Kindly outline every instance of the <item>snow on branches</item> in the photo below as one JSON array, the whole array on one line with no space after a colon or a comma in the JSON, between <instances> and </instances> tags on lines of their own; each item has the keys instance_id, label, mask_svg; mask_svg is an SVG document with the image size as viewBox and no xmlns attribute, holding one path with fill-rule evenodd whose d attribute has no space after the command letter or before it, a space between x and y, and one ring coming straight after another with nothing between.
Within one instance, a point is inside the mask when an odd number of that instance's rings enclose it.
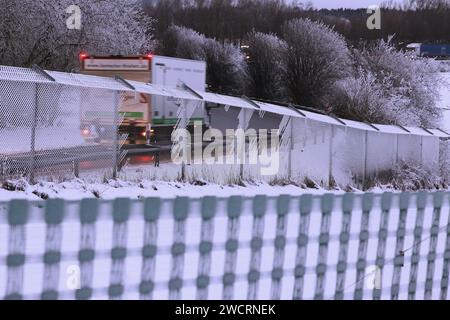
<instances>
[{"instance_id":1,"label":"snow on branches","mask_svg":"<svg viewBox=\"0 0 450 320\"><path fill-rule=\"evenodd\" d=\"M410 126L435 127L441 116L441 111L436 104L439 86L438 77L438 68L434 60L420 58L411 56L394 48L389 41L387 42L381 40L375 45L354 51L355 69L354 75L338 82L329 101L333 106L333 112L345 118L368 121L376 123L395 124Z\"/></svg>"},{"instance_id":2,"label":"snow on branches","mask_svg":"<svg viewBox=\"0 0 450 320\"><path fill-rule=\"evenodd\" d=\"M70 70L77 65L77 56L80 51L85 51L97 55L127 54L134 55L147 52L153 48L152 29L152 19L144 14L139 0L116 1L112 0L77 0L76 5L81 9L81 28L68 28L66 23L70 16L66 9L75 3L70 0L0 0L0 45L3 49L0 53L0 64L18 66L30 66L34 63L53 70Z\"/></svg>"}]
</instances>

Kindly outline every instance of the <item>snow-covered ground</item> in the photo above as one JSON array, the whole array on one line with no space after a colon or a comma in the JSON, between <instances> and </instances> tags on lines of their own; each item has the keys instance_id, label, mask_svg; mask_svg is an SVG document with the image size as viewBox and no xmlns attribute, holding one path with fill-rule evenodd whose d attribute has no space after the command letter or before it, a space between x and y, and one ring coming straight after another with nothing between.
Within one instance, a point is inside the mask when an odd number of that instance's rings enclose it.
<instances>
[{"instance_id":1,"label":"snow-covered ground","mask_svg":"<svg viewBox=\"0 0 450 320\"><path fill-rule=\"evenodd\" d=\"M68 200L79 200L85 198L92 198L111 199L123 197L135 199L149 197L172 198L179 196L187 196L191 198L199 198L205 196L217 196L224 197L236 195L251 197L257 195L261 195L276 196L284 194L288 194L293 196L305 194L323 194L331 191L320 188L316 189L310 188L306 189L295 185L277 186L273 186L267 183L254 183L243 186L235 185L225 185L213 184L197 185L188 183L178 182L156 181L144 180L140 182L131 182L120 180L115 181L111 180L106 183L89 183L79 179L72 180L60 183L48 182L41 182L34 185L30 185L24 181L17 182L21 190L14 191L10 191L0 188L0 201L8 201L12 199L19 199L38 200L44 198L60 198ZM343 193L344 191L336 189L335 193Z\"/></svg>"}]
</instances>

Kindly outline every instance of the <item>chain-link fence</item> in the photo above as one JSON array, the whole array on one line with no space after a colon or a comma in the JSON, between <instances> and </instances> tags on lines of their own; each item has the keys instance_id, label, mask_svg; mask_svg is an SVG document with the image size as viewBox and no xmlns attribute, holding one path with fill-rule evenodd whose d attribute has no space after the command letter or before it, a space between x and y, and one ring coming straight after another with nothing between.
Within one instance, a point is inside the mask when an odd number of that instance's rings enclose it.
<instances>
[{"instance_id":1,"label":"chain-link fence","mask_svg":"<svg viewBox=\"0 0 450 320\"><path fill-rule=\"evenodd\" d=\"M120 199L109 201L87 199L80 202L53 200L42 202L12 201L0 205L0 296L9 299L292 299L448 299L450 248L450 193L435 192L407 194L352 194L290 197L286 195L275 197L258 196L251 198L235 196L227 198L208 197L199 199L180 198L172 199L151 198L138 200Z\"/></svg>"},{"instance_id":2,"label":"chain-link fence","mask_svg":"<svg viewBox=\"0 0 450 320\"><path fill-rule=\"evenodd\" d=\"M122 88L111 79L97 79L54 72L50 74L40 69L29 69L0 67L0 179L26 176L32 180L38 176L52 177L58 179L70 175L78 176L84 172L103 170L105 175L112 176L117 163L116 155L120 144L117 129L121 121L118 111L119 104L122 98Z\"/></svg>"},{"instance_id":3,"label":"chain-link fence","mask_svg":"<svg viewBox=\"0 0 450 320\"><path fill-rule=\"evenodd\" d=\"M125 137L118 135L118 128L122 120L118 113L124 92L170 97L176 100L179 107L175 129L187 129L190 125L190 120L196 109L207 105L212 131L195 133L191 137L200 137L200 141L182 140L182 144L162 146L166 152L180 150L190 155L181 163L173 163L170 155L161 167L146 166L145 176L155 179L181 179L204 180L221 183L238 183L243 180L281 180L312 181L318 184L331 186L335 184L361 186L394 168L404 161L432 170L438 170L441 140L450 138L449 134L441 130L370 124L341 119L309 110L251 100L245 97L234 97L193 90L185 86L177 87L166 87L127 80L48 71L37 68L29 69L0 66L0 180L24 176L32 179L38 175L47 177L84 176L89 177L94 170L97 176L115 177L124 157L119 148ZM200 152L191 157L195 145L202 145ZM246 133L243 138L236 135L238 129ZM203 122L196 127L203 128ZM212 142L218 147L213 149Z\"/></svg>"}]
</instances>

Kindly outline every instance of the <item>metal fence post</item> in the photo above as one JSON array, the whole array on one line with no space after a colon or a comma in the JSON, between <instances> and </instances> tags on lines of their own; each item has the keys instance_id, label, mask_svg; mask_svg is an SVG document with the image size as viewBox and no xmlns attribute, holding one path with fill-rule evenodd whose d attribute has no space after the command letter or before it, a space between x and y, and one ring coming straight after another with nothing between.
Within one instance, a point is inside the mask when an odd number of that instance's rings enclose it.
<instances>
[{"instance_id":1,"label":"metal fence post","mask_svg":"<svg viewBox=\"0 0 450 320\"><path fill-rule=\"evenodd\" d=\"M396 155L395 164L398 165L399 161L399 136L400 135L396 134Z\"/></svg>"},{"instance_id":2,"label":"metal fence post","mask_svg":"<svg viewBox=\"0 0 450 320\"><path fill-rule=\"evenodd\" d=\"M29 179L30 183L33 183L34 181L36 162L36 131L38 115L39 107L39 84L36 83L35 88L34 104L33 115L31 130L31 137L30 154L30 158Z\"/></svg>"},{"instance_id":3,"label":"metal fence post","mask_svg":"<svg viewBox=\"0 0 450 320\"><path fill-rule=\"evenodd\" d=\"M114 131L113 136L114 154L113 159L113 179L117 179L117 175L118 171L120 147L119 144L119 124L118 126L119 118L119 93L118 91L114 91L114 116L113 131Z\"/></svg>"},{"instance_id":4,"label":"metal fence post","mask_svg":"<svg viewBox=\"0 0 450 320\"><path fill-rule=\"evenodd\" d=\"M74 176L77 178L79 178L79 162L78 160L74 160L72 163Z\"/></svg>"},{"instance_id":5,"label":"metal fence post","mask_svg":"<svg viewBox=\"0 0 450 320\"><path fill-rule=\"evenodd\" d=\"M334 126L332 125L330 125L330 134L329 153L329 172L328 183L330 188L334 187L333 186L333 144L334 130Z\"/></svg>"},{"instance_id":6,"label":"metal fence post","mask_svg":"<svg viewBox=\"0 0 450 320\"><path fill-rule=\"evenodd\" d=\"M288 177L290 181L292 178L292 151L294 147L294 143L293 139L294 133L294 124L293 122L294 120L291 116L290 121L290 139L288 157Z\"/></svg>"},{"instance_id":7,"label":"metal fence post","mask_svg":"<svg viewBox=\"0 0 450 320\"><path fill-rule=\"evenodd\" d=\"M364 155L363 174L363 189L367 186L368 180L367 182L368 158L368 132L366 129L364 139Z\"/></svg>"},{"instance_id":8,"label":"metal fence post","mask_svg":"<svg viewBox=\"0 0 450 320\"><path fill-rule=\"evenodd\" d=\"M244 132L243 140L244 138L243 145L239 145L239 141L237 141L238 145L238 157L240 161L240 171L239 176L241 180L242 181L244 177L244 162L246 143L246 138L245 133L246 128L245 124L243 128ZM246 124L247 122L246 111L247 110L243 109L243 115L242 113L243 119L243 123Z\"/></svg>"},{"instance_id":9,"label":"metal fence post","mask_svg":"<svg viewBox=\"0 0 450 320\"><path fill-rule=\"evenodd\" d=\"M421 164L423 167L424 163L424 158L423 153L424 145L423 147L424 142L424 138L425 137L421 136L420 147L420 151L421 153L420 158Z\"/></svg>"},{"instance_id":10,"label":"metal fence post","mask_svg":"<svg viewBox=\"0 0 450 320\"><path fill-rule=\"evenodd\" d=\"M188 148L187 147L188 142L187 141L188 136L186 131L185 137L183 137L183 155L182 159L181 176L182 181L185 181L186 179L186 161L188 160L187 155ZM187 106L185 103L183 106L183 119L186 120L187 118ZM187 121L186 128L183 129L188 130L189 122L190 121Z\"/></svg>"},{"instance_id":11,"label":"metal fence post","mask_svg":"<svg viewBox=\"0 0 450 320\"><path fill-rule=\"evenodd\" d=\"M243 180L244 176L244 166L246 155L246 149L247 145L246 140L247 136L246 135L246 130L248 129L250 121L253 115L254 110L244 108L240 112L238 116L238 129L241 129L243 131L242 135L243 141L240 142L239 135L235 135L236 139L236 145L237 149L236 153L237 159L239 163L240 169L239 168L240 174L240 179Z\"/></svg>"}]
</instances>

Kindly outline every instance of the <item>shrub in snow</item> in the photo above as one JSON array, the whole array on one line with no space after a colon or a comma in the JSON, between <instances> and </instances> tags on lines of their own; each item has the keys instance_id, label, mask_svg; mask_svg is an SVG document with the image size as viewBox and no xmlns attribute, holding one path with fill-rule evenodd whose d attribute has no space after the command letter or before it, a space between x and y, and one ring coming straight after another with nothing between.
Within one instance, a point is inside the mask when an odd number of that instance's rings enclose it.
<instances>
[{"instance_id":1,"label":"shrub in snow","mask_svg":"<svg viewBox=\"0 0 450 320\"><path fill-rule=\"evenodd\" d=\"M376 45L360 50L356 50L354 55L356 70L354 76L338 83L335 91L331 96L330 102L333 106L333 111L338 115L355 119L381 123L428 127L435 127L441 116L441 110L435 105L439 96L438 67L434 60L415 57L396 50L389 42L379 41ZM363 112L368 112L364 117Z\"/></svg>"},{"instance_id":2,"label":"shrub in snow","mask_svg":"<svg viewBox=\"0 0 450 320\"><path fill-rule=\"evenodd\" d=\"M308 19L296 19L287 23L284 28L284 39L288 45L288 49L286 55L286 70L284 77L291 100L295 103L324 109L328 108L324 99L330 92L333 87L335 82L349 75L351 62L348 47L343 37L322 23L314 22Z\"/></svg>"},{"instance_id":3,"label":"shrub in snow","mask_svg":"<svg viewBox=\"0 0 450 320\"><path fill-rule=\"evenodd\" d=\"M207 63L207 82L211 90L224 93L239 94L244 93L248 79L247 66L245 56L237 46L227 43L221 43L214 39L207 38L203 35L191 29L175 26L171 26L167 31L164 36L159 49L162 54L175 57L206 61Z\"/></svg>"},{"instance_id":4,"label":"shrub in snow","mask_svg":"<svg viewBox=\"0 0 450 320\"><path fill-rule=\"evenodd\" d=\"M372 71L359 68L356 75L339 81L335 84L334 89L329 98L333 113L343 118L348 119L383 124L404 124L403 118L415 117L413 114L409 114L411 110L408 109L409 99L405 98L401 92L393 87L393 79L387 75L379 81Z\"/></svg>"},{"instance_id":5,"label":"shrub in snow","mask_svg":"<svg viewBox=\"0 0 450 320\"><path fill-rule=\"evenodd\" d=\"M223 44L213 39L208 39L206 46L207 76L207 82L213 92L214 91L232 94L241 94L245 92L248 78L247 68L245 56L238 46L228 43Z\"/></svg>"},{"instance_id":6,"label":"shrub in snow","mask_svg":"<svg viewBox=\"0 0 450 320\"><path fill-rule=\"evenodd\" d=\"M83 50L95 55L109 55L113 54L134 55L147 52L153 48L153 41L151 35L152 19L143 13L141 0L125 0L121 1L107 0L100 1L82 0L75 1L67 0L9 0L0 2L0 58L0 64L19 66L29 66L37 64L43 67L55 70L69 71L78 66L78 53ZM81 10L81 29L68 29L66 23L71 15L65 11L70 6L76 4Z\"/></svg>"},{"instance_id":7,"label":"shrub in snow","mask_svg":"<svg viewBox=\"0 0 450 320\"><path fill-rule=\"evenodd\" d=\"M29 186L29 184L27 180L22 178L23 179L15 180L10 180L3 182L2 187L4 189L10 191L25 191Z\"/></svg>"},{"instance_id":8,"label":"shrub in snow","mask_svg":"<svg viewBox=\"0 0 450 320\"><path fill-rule=\"evenodd\" d=\"M287 50L287 43L276 36L272 34L266 34L259 32L250 32L245 39L245 44L249 47L247 51L249 59L247 60L249 76L249 92L251 96L269 100L282 101L287 99L285 84L283 80L283 75L286 70L286 66L284 58Z\"/></svg>"},{"instance_id":9,"label":"shrub in snow","mask_svg":"<svg viewBox=\"0 0 450 320\"><path fill-rule=\"evenodd\" d=\"M166 31L160 44L159 51L163 54L169 56L176 56L174 57L204 61L206 60L206 52L205 52L207 40L205 36L191 29L172 25Z\"/></svg>"},{"instance_id":10,"label":"shrub in snow","mask_svg":"<svg viewBox=\"0 0 450 320\"><path fill-rule=\"evenodd\" d=\"M448 182L443 177L439 169L434 169L425 167L420 164L416 163L402 161L391 170L386 170L378 173L377 177L374 177L366 182L365 189L369 189L373 187L391 188L396 190L409 191L429 190L444 189L448 188Z\"/></svg>"}]
</instances>

